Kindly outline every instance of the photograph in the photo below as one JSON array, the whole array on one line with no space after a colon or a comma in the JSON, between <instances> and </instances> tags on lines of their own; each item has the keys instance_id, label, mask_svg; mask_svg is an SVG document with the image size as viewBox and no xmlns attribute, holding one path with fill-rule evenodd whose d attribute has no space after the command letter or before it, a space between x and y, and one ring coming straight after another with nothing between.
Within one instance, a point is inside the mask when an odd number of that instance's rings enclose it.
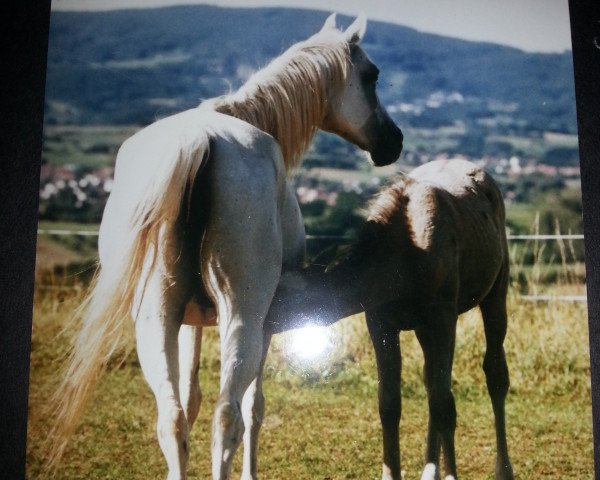
<instances>
[{"instance_id":1,"label":"photograph","mask_svg":"<svg viewBox=\"0 0 600 480\"><path fill-rule=\"evenodd\" d=\"M580 148L568 0L482 2L328 1L215 0L211 2L187 0L55 0L51 6L44 106L29 385L26 478L371 479L592 478L595 473Z\"/></svg>"}]
</instances>

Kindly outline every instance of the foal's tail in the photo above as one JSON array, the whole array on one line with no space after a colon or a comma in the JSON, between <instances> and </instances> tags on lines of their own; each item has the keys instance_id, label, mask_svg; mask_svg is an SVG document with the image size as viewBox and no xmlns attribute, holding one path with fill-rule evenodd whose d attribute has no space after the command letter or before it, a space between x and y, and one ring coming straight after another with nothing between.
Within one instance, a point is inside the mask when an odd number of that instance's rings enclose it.
<instances>
[{"instance_id":1,"label":"foal's tail","mask_svg":"<svg viewBox=\"0 0 600 480\"><path fill-rule=\"evenodd\" d=\"M196 131L194 137L190 136L186 142L185 132L179 132L176 142L164 149L160 155L145 155L151 150L142 144L152 140L147 135L131 139L119 150L114 188L104 214L100 238L101 267L90 288L90 293L76 313L76 320L82 320L82 325L73 345L63 379L52 400L55 422L48 440L50 442L46 464L50 473L57 467L82 414L92 395L94 387L104 372L112 355L121 344L125 325L143 294L144 282L161 255L160 246L174 234L176 222L186 210L184 197L191 194L193 182L209 152L209 134ZM137 153L136 147L142 147L143 156Z\"/></svg>"}]
</instances>

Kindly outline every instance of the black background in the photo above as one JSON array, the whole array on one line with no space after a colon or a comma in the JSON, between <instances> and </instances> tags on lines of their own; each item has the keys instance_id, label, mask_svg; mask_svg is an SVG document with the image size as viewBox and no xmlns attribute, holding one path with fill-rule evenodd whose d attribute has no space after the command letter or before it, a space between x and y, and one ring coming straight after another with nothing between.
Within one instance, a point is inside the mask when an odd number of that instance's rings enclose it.
<instances>
[{"instance_id":1,"label":"black background","mask_svg":"<svg viewBox=\"0 0 600 480\"><path fill-rule=\"evenodd\" d=\"M586 249L586 279L588 295L588 310L590 341L590 351L592 386L592 399L595 465L596 478L600 478L600 250L599 246L600 236L600 49L600 3L596 0L570 0L570 10L574 65L581 168L585 245Z\"/></svg>"},{"instance_id":2,"label":"black background","mask_svg":"<svg viewBox=\"0 0 600 480\"><path fill-rule=\"evenodd\" d=\"M9 0L0 7L0 144L0 477L7 480L25 478L25 467L27 404L36 236L40 162L42 139L42 120L50 5L50 0Z\"/></svg>"}]
</instances>

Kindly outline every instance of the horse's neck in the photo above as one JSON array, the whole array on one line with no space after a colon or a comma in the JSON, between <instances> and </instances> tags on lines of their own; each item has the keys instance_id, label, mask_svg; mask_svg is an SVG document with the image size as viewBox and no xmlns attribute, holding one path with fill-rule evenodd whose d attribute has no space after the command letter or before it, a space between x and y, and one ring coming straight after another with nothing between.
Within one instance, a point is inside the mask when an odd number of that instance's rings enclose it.
<instances>
[{"instance_id":1,"label":"horse's neck","mask_svg":"<svg viewBox=\"0 0 600 480\"><path fill-rule=\"evenodd\" d=\"M322 127L332 94L340 92L345 83L348 66L348 44L341 38L329 43L302 43L292 47L281 56L263 69L255 73L237 92L211 101L217 111L234 116L247 122L273 136L280 145L287 170L290 171L299 164L302 155L308 147L317 129Z\"/></svg>"},{"instance_id":2,"label":"horse's neck","mask_svg":"<svg viewBox=\"0 0 600 480\"><path fill-rule=\"evenodd\" d=\"M290 172L299 165L302 156L310 145L317 130L322 126L325 104L324 99L310 96L306 92L299 94L301 87L297 85L283 83L276 85L272 81L263 85L259 84L246 84L236 93L219 98L212 101L213 108L218 112L238 118L271 135L279 145L285 162L286 170ZM293 105L289 99L294 99Z\"/></svg>"}]
</instances>

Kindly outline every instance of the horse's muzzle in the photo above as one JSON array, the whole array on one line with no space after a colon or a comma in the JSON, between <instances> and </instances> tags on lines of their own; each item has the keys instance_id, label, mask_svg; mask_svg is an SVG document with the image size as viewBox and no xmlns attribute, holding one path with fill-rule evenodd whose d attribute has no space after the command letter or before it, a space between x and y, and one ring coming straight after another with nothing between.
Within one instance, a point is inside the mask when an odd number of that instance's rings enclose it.
<instances>
[{"instance_id":1,"label":"horse's muzzle","mask_svg":"<svg viewBox=\"0 0 600 480\"><path fill-rule=\"evenodd\" d=\"M403 148L403 134L399 127L394 123L385 110L376 115L376 121L368 123L371 131L368 137L371 141L371 146L367 150L375 166L386 166L398 160Z\"/></svg>"}]
</instances>

